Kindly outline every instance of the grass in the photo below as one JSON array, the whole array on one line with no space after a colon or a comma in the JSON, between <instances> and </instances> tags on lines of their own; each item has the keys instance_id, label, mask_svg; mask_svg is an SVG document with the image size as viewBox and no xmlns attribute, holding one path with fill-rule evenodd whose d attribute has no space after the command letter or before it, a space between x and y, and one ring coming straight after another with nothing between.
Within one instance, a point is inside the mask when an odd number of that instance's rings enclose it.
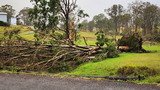
<instances>
[{"instance_id":1,"label":"grass","mask_svg":"<svg viewBox=\"0 0 160 90\"><path fill-rule=\"evenodd\" d=\"M96 36L95 34L96 32L83 31L79 32L79 34L81 35L79 36L89 38L94 38L95 40Z\"/></svg>"},{"instance_id":2,"label":"grass","mask_svg":"<svg viewBox=\"0 0 160 90\"><path fill-rule=\"evenodd\" d=\"M23 38L27 40L34 40L34 34L31 28L26 26L21 26L19 25L17 26L14 25L9 27L4 27L0 26L0 39L4 37L3 33L7 30L20 30L20 34L19 35Z\"/></svg>"},{"instance_id":3,"label":"grass","mask_svg":"<svg viewBox=\"0 0 160 90\"><path fill-rule=\"evenodd\" d=\"M79 37L79 39L74 43L77 45L82 45L82 46L86 45L84 41L83 36L85 38L88 45L95 45L96 40L96 36L95 33L97 32L90 32L88 31L84 32L86 31L82 31L78 33Z\"/></svg>"},{"instance_id":4,"label":"grass","mask_svg":"<svg viewBox=\"0 0 160 90\"><path fill-rule=\"evenodd\" d=\"M79 36L80 34L79 40L78 40L74 43L77 45L82 45L82 46L86 45L84 41L83 37L86 39L87 45L97 45L95 44L96 42L96 35L95 34L96 32L82 31L80 33L79 31ZM113 36L108 36L106 35L107 38L112 39L115 37ZM117 36L116 38L117 40L121 38L123 36Z\"/></svg>"},{"instance_id":5,"label":"grass","mask_svg":"<svg viewBox=\"0 0 160 90\"><path fill-rule=\"evenodd\" d=\"M160 44L155 45L151 45L147 44L142 47L145 48L147 50L160 52Z\"/></svg>"},{"instance_id":6,"label":"grass","mask_svg":"<svg viewBox=\"0 0 160 90\"><path fill-rule=\"evenodd\" d=\"M6 30L12 30L19 29L21 31L19 35L23 38L27 40L32 41L34 40L34 33L30 27L18 25L19 26L13 26L15 25L8 27L4 27L0 26L0 39L4 37L3 34L5 31ZM96 37L95 33L97 32L82 31L78 33L80 35L79 40L78 40L74 43L77 45L84 45L82 46L86 45L83 38L84 36L88 45L95 45L96 41ZM111 38L112 38L114 37L108 36L106 37ZM122 36L117 36L117 39L121 37ZM61 33L63 32L58 31L58 34L60 32Z\"/></svg>"},{"instance_id":7,"label":"grass","mask_svg":"<svg viewBox=\"0 0 160 90\"><path fill-rule=\"evenodd\" d=\"M34 40L34 32L32 31L26 31L28 32L24 32L20 33L20 35L21 37L26 39L27 40L31 41Z\"/></svg>"},{"instance_id":8,"label":"grass","mask_svg":"<svg viewBox=\"0 0 160 90\"><path fill-rule=\"evenodd\" d=\"M86 45L83 39L82 38L78 40L74 43L77 45L81 45L82 46ZM88 39L86 39L87 44L90 45L97 45L95 44L96 40L92 39L94 40Z\"/></svg>"},{"instance_id":9,"label":"grass","mask_svg":"<svg viewBox=\"0 0 160 90\"><path fill-rule=\"evenodd\" d=\"M118 69L119 68L125 66L146 66L150 68L154 69L160 73L160 45L148 46L150 45L144 45L144 48L148 50L153 50L151 51L157 50L157 52L149 53L124 53L120 54L120 57L114 58L110 58L102 61L96 62L91 62L84 64L80 66L76 69L68 73L69 75L86 76L115 76ZM160 81L160 76L158 75L159 76L151 77L147 78L146 81L142 81L144 82L153 82ZM154 80L152 81L152 79L156 79Z\"/></svg>"},{"instance_id":10,"label":"grass","mask_svg":"<svg viewBox=\"0 0 160 90\"><path fill-rule=\"evenodd\" d=\"M153 77L150 77L140 82L137 83L142 83L143 85L143 83L147 84L154 83L152 84L160 83L160 74Z\"/></svg>"}]
</instances>

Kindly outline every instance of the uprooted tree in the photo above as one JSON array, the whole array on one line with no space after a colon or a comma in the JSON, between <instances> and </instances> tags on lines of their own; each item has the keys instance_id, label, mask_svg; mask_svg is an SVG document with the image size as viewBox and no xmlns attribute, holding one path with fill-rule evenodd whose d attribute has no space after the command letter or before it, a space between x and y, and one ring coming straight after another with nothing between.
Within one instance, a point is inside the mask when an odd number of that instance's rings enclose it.
<instances>
[{"instance_id":1,"label":"uprooted tree","mask_svg":"<svg viewBox=\"0 0 160 90\"><path fill-rule=\"evenodd\" d=\"M120 51L135 52L146 52L146 50L144 50L142 46L143 42L143 40L141 36L137 33L133 33L135 34L127 35L123 36L122 38L118 40L118 48Z\"/></svg>"}]
</instances>

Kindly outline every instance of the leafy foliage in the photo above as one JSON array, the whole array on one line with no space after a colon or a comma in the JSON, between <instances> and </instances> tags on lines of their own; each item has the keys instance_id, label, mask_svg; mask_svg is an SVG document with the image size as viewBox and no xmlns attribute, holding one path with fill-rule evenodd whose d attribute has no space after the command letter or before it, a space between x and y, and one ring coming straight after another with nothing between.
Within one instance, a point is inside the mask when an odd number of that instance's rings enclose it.
<instances>
[{"instance_id":1,"label":"leafy foliage","mask_svg":"<svg viewBox=\"0 0 160 90\"><path fill-rule=\"evenodd\" d=\"M59 0L48 0L50 1L44 0L31 0L31 2L33 2L35 4L33 9L30 10L29 15L32 22L33 20L34 27L39 30L42 30L43 31L51 29L56 26L58 22L58 18L57 13L59 12L58 3Z\"/></svg>"},{"instance_id":2,"label":"leafy foliage","mask_svg":"<svg viewBox=\"0 0 160 90\"><path fill-rule=\"evenodd\" d=\"M107 58L111 58L116 57L118 56L118 52L117 51L116 46L113 42L113 40L109 40L109 39L105 37L105 35L103 31L99 31L95 34L97 35L97 40L96 45L98 46L102 46L106 45L106 47L102 48L102 53L99 55L98 55L96 59L99 60L103 60Z\"/></svg>"},{"instance_id":3,"label":"leafy foliage","mask_svg":"<svg viewBox=\"0 0 160 90\"><path fill-rule=\"evenodd\" d=\"M104 46L105 44L108 40L105 36L104 32L103 31L99 31L94 35L97 35L97 40L96 45L99 46Z\"/></svg>"},{"instance_id":4,"label":"leafy foliage","mask_svg":"<svg viewBox=\"0 0 160 90\"><path fill-rule=\"evenodd\" d=\"M113 40L110 40L106 43L107 47L103 49L105 53L106 51L107 53L107 57L110 58L114 58L120 56L118 55L119 53L117 50L115 43L114 44Z\"/></svg>"}]
</instances>

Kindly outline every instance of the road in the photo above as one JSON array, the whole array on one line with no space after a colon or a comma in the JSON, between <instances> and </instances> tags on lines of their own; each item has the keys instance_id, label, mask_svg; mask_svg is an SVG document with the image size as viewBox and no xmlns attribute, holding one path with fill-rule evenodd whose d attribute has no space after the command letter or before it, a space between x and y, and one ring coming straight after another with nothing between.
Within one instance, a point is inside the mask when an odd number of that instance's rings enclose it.
<instances>
[{"instance_id":1,"label":"road","mask_svg":"<svg viewBox=\"0 0 160 90\"><path fill-rule=\"evenodd\" d=\"M160 90L160 87L157 87L153 85L139 85L131 83L119 82L110 81L106 80L89 80L74 78L54 78L47 76L43 76L25 75L7 74L0 74L0 90Z\"/></svg>"}]
</instances>

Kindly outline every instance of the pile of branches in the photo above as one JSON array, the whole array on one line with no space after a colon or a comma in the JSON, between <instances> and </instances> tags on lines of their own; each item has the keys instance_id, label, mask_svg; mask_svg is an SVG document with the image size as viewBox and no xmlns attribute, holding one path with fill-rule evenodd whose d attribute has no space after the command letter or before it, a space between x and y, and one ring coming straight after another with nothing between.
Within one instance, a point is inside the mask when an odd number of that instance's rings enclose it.
<instances>
[{"instance_id":1,"label":"pile of branches","mask_svg":"<svg viewBox=\"0 0 160 90\"><path fill-rule=\"evenodd\" d=\"M94 58L96 54L97 54L101 52L101 48L99 47L92 46L83 47L79 46L59 45L55 46L47 45L33 46L35 45L25 45L17 46L13 45L15 46L0 46L0 51L1 49L0 56L0 68L3 69L11 69L10 66L13 69L20 71L45 71L54 72L65 71L70 70L74 68L82 63L87 62Z\"/></svg>"}]
</instances>

